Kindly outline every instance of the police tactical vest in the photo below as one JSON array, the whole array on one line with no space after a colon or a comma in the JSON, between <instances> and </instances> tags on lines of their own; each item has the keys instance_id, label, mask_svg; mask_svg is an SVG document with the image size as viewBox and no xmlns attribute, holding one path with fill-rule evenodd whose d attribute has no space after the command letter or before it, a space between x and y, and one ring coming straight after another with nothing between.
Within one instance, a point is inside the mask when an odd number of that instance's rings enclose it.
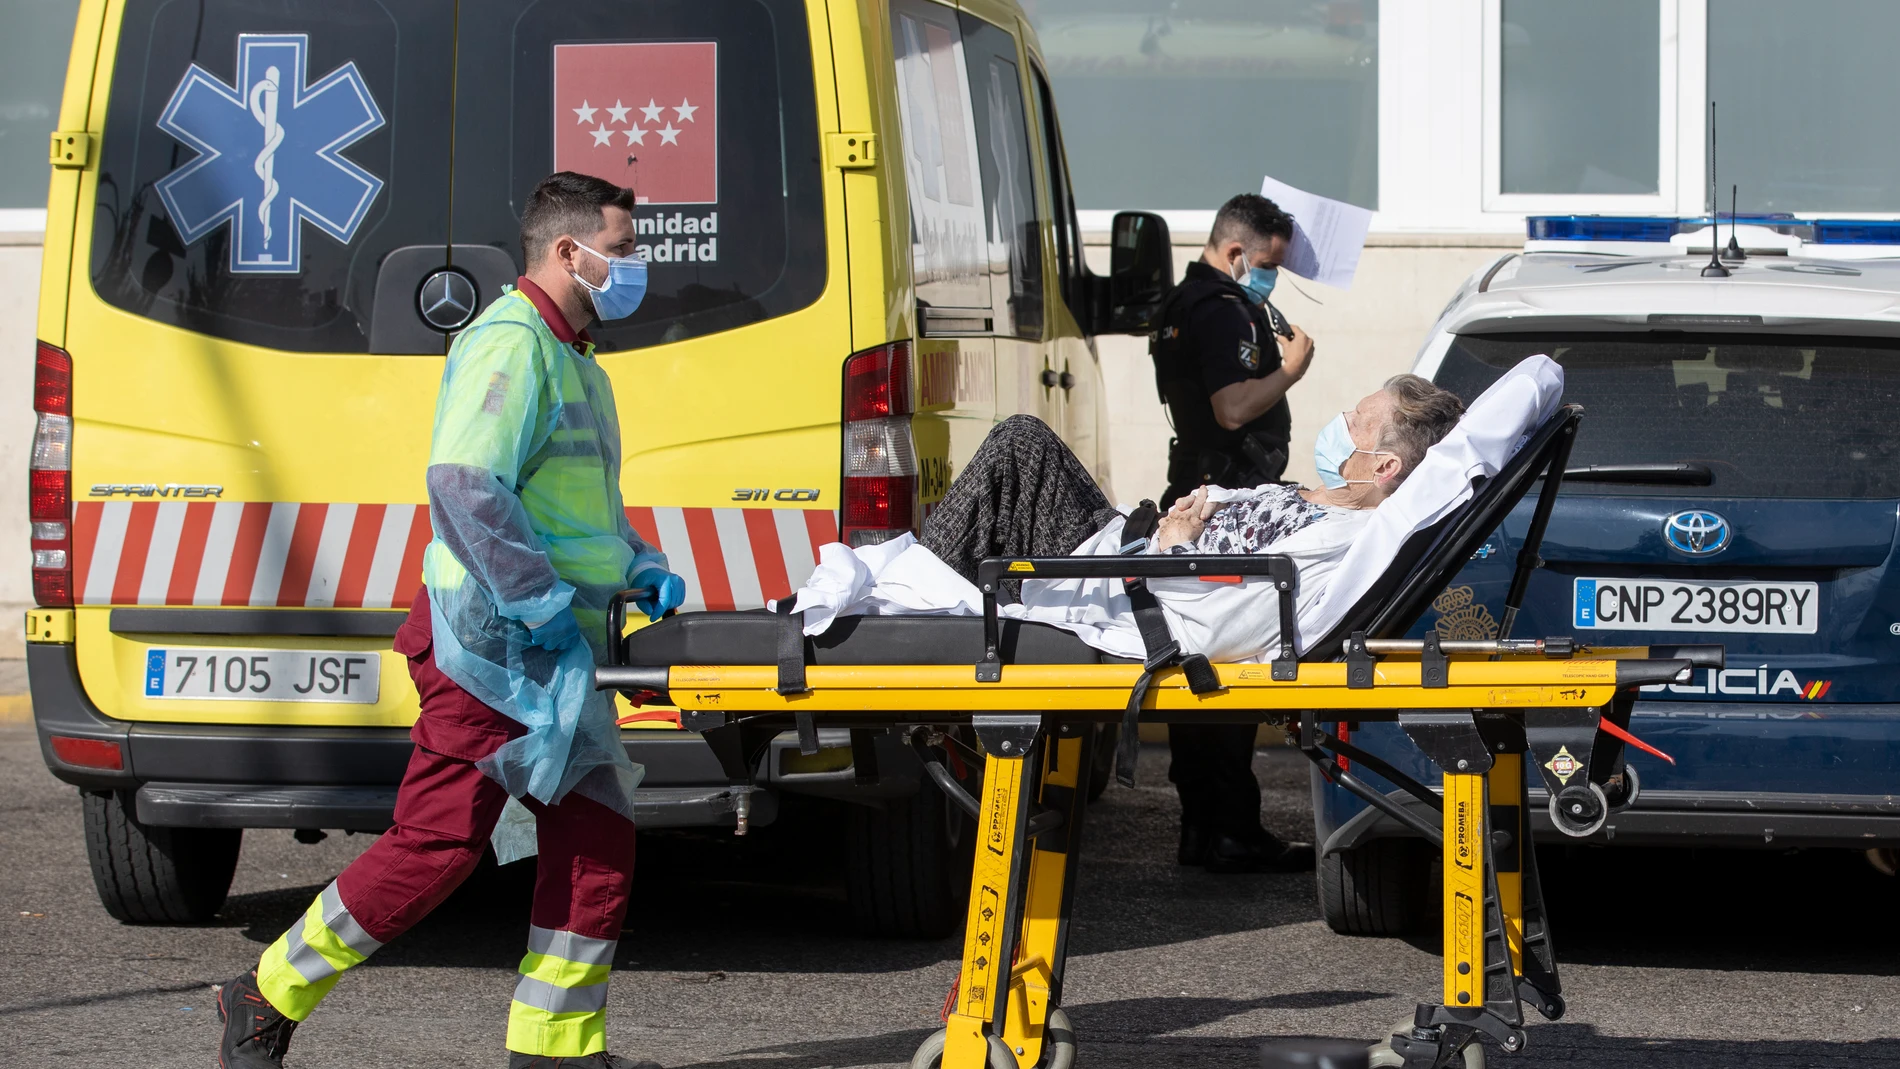
<instances>
[{"instance_id":1,"label":"police tactical vest","mask_svg":"<svg viewBox=\"0 0 1900 1069\"><path fill-rule=\"evenodd\" d=\"M1234 359L1257 379L1279 367L1276 343L1263 308L1232 280L1195 269L1191 266L1187 277L1165 298L1150 346L1159 397L1169 411L1175 435L1170 444L1168 476L1171 491L1182 492L1208 482L1236 488L1278 480L1285 470L1291 413L1284 400L1237 431L1224 428L1216 420L1202 374L1203 359ZM1192 326L1195 314L1207 301L1230 300L1250 318L1254 343L1242 338L1196 338ZM1254 345L1252 363L1246 360L1247 345ZM1207 352L1209 346L1221 346L1222 352Z\"/></svg>"}]
</instances>

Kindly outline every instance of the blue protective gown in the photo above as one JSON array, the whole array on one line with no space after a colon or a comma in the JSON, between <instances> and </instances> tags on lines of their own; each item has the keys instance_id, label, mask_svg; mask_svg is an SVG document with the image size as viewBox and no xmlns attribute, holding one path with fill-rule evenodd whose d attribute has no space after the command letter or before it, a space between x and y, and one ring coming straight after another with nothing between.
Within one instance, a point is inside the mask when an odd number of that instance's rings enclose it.
<instances>
[{"instance_id":1,"label":"blue protective gown","mask_svg":"<svg viewBox=\"0 0 1900 1069\"><path fill-rule=\"evenodd\" d=\"M527 295L511 290L489 306L455 339L438 395L427 480L434 537L424 553L424 576L431 602L437 667L478 699L520 722L529 730L478 764L512 794L555 805L572 789L633 819L633 792L644 771L625 756L610 696L593 690L592 669L605 656L607 602L640 572L667 562L630 527L619 490L620 437L611 383L594 359L591 342L577 347L559 340ZM557 652L531 645L528 630L566 612L573 612L583 640Z\"/></svg>"}]
</instances>

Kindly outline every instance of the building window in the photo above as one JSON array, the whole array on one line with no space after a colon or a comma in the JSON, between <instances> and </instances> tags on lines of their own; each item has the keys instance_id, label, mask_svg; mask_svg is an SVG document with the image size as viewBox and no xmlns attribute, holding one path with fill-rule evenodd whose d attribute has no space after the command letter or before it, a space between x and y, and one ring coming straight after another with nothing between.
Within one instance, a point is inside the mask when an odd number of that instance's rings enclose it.
<instances>
[{"instance_id":1,"label":"building window","mask_svg":"<svg viewBox=\"0 0 1900 1069\"><path fill-rule=\"evenodd\" d=\"M1659 191L1660 85L1659 0L1501 0L1501 156L1500 193L1509 194L1657 195Z\"/></svg>"},{"instance_id":2,"label":"building window","mask_svg":"<svg viewBox=\"0 0 1900 1069\"><path fill-rule=\"evenodd\" d=\"M47 136L57 127L71 39L77 14L78 0L36 0L32 3L10 5L7 34L16 43L31 42L31 46L8 49L6 64L0 64L0 213L30 210L35 213L34 230L42 225L48 185Z\"/></svg>"},{"instance_id":3,"label":"building window","mask_svg":"<svg viewBox=\"0 0 1900 1069\"><path fill-rule=\"evenodd\" d=\"M1086 210L1137 209L1208 212L1236 193L1257 191L1265 174L1308 191L1375 208L1378 182L1378 0L1174 0L1035 0L1025 3L1045 54L1073 174L1077 207Z\"/></svg>"},{"instance_id":4,"label":"building window","mask_svg":"<svg viewBox=\"0 0 1900 1069\"><path fill-rule=\"evenodd\" d=\"M1900 138L1894 137L1893 102L1900 97L1900 65L1893 62L1892 43L1900 32L1900 5L1829 0L1792 4L1779 0L1709 0L1707 20L1708 97L1717 103L1720 196L1726 211L1730 183L1738 185L1739 208L1745 212L1900 212Z\"/></svg>"}]
</instances>

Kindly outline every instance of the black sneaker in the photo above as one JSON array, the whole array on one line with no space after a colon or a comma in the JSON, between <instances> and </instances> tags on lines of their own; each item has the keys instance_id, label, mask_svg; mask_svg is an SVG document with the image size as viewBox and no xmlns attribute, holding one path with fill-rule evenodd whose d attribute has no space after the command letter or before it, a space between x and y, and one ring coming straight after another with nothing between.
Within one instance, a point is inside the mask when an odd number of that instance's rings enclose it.
<instances>
[{"instance_id":1,"label":"black sneaker","mask_svg":"<svg viewBox=\"0 0 1900 1069\"><path fill-rule=\"evenodd\" d=\"M604 1052L578 1057L562 1057L511 1052L508 1069L663 1069L657 1063L649 1061L634 1061Z\"/></svg>"},{"instance_id":2,"label":"black sneaker","mask_svg":"<svg viewBox=\"0 0 1900 1069\"><path fill-rule=\"evenodd\" d=\"M214 988L219 1018L224 1026L218 1060L221 1069L280 1069L292 1035L298 1023L279 1012L260 994L254 970Z\"/></svg>"},{"instance_id":3,"label":"black sneaker","mask_svg":"<svg viewBox=\"0 0 1900 1069\"><path fill-rule=\"evenodd\" d=\"M1215 837L1210 847L1206 870L1217 874L1306 872L1314 870L1316 857L1313 846L1308 843L1284 843L1269 834L1252 841L1244 841L1222 834Z\"/></svg>"}]
</instances>

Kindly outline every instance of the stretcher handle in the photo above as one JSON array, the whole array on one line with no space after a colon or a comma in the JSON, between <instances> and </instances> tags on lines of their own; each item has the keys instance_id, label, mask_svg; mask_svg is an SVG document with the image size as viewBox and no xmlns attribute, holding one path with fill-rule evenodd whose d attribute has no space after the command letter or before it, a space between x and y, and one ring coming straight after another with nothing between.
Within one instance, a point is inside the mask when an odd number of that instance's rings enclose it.
<instances>
[{"instance_id":1,"label":"stretcher handle","mask_svg":"<svg viewBox=\"0 0 1900 1069\"><path fill-rule=\"evenodd\" d=\"M655 590L651 587L639 587L619 591L610 598L607 615L607 663L611 666L619 666L623 664L626 605L631 602L655 597Z\"/></svg>"},{"instance_id":2,"label":"stretcher handle","mask_svg":"<svg viewBox=\"0 0 1900 1069\"><path fill-rule=\"evenodd\" d=\"M1259 554L1200 555L1186 554L1132 555L1128 556L994 557L979 562L976 582L983 594L985 654L978 668L978 680L994 682L1000 677L1000 629L996 597L1004 581L1027 579L1114 578L1118 579L1270 577L1278 595L1281 630L1279 655L1275 660L1276 673L1283 667L1290 672L1296 668L1293 597L1298 575L1292 558L1281 555Z\"/></svg>"},{"instance_id":3,"label":"stretcher handle","mask_svg":"<svg viewBox=\"0 0 1900 1069\"><path fill-rule=\"evenodd\" d=\"M1569 657L1580 648L1571 637L1564 636L1541 639L1514 639L1472 640L1440 639L1437 647L1445 654L1477 654L1486 655L1513 654L1540 654L1556 657ZM1424 643L1422 639L1365 639L1364 648L1370 654L1415 654L1423 652Z\"/></svg>"}]
</instances>

